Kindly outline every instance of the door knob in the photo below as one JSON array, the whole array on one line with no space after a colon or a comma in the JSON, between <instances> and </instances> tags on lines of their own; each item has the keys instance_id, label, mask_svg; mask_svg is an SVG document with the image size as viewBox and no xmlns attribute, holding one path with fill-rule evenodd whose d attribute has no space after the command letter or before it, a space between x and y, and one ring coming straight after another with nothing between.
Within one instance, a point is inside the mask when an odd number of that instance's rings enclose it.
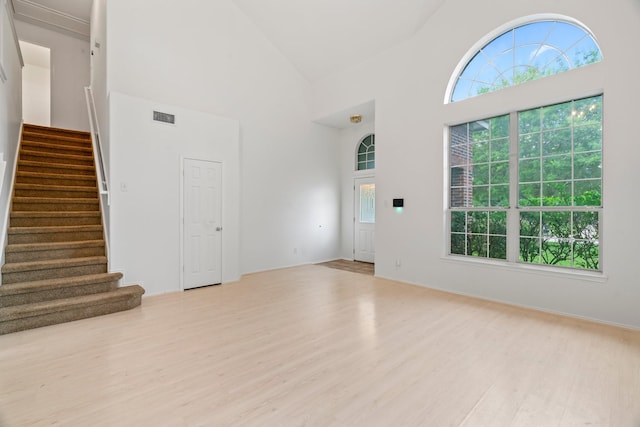
<instances>
[{"instance_id":1,"label":"door knob","mask_svg":"<svg viewBox=\"0 0 640 427\"><path fill-rule=\"evenodd\" d=\"M216 231L222 231L222 227L216 227Z\"/></svg>"}]
</instances>

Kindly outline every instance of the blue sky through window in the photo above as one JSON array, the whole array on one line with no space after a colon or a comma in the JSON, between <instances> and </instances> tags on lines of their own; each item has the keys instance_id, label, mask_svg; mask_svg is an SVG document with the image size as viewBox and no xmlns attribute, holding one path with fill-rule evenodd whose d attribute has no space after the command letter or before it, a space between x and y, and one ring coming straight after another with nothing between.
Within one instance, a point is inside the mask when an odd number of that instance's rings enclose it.
<instances>
[{"instance_id":1,"label":"blue sky through window","mask_svg":"<svg viewBox=\"0 0 640 427\"><path fill-rule=\"evenodd\" d=\"M589 33L576 25L562 21L537 21L514 28L498 36L479 50L467 64L458 78L451 97L452 102L461 100L478 95L566 71L592 63L600 61L602 56L598 45Z\"/></svg>"}]
</instances>

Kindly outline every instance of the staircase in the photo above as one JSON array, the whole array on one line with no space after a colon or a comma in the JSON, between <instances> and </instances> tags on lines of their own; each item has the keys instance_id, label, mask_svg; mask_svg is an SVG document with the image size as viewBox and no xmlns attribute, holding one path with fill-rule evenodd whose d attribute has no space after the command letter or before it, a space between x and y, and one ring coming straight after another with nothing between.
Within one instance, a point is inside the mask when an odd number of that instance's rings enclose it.
<instances>
[{"instance_id":1,"label":"staircase","mask_svg":"<svg viewBox=\"0 0 640 427\"><path fill-rule=\"evenodd\" d=\"M5 264L2 268L2 285L0 289L0 335L8 333L126 310L140 305L144 289L137 285L118 287L122 273L108 273L102 221L90 133L29 125L24 124L13 194L8 232L8 244L5 250Z\"/></svg>"}]
</instances>

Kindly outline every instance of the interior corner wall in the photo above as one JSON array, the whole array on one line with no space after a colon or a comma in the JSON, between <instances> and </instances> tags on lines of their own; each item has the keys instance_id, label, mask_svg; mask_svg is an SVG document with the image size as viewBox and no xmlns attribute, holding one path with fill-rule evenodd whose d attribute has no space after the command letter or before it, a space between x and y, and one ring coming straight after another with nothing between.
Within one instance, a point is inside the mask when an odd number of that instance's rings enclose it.
<instances>
[{"instance_id":1,"label":"interior corner wall","mask_svg":"<svg viewBox=\"0 0 640 427\"><path fill-rule=\"evenodd\" d=\"M240 274L338 258L340 242L340 169L337 164L339 131L311 122L311 100L310 85L237 7L232 0L211 1L185 0L179 3L149 0L129 0L125 2L106 2L107 64L107 91L114 93L237 120L240 126L239 214L240 228ZM110 170L115 174L134 174L124 168L120 155L115 152L122 131L120 122L115 120L114 99L111 103L110 143L112 149ZM112 237L112 256L118 256L114 251L126 245L128 236ZM153 136L146 127L140 127L137 138L153 141ZM148 162L154 162L157 152L152 147L146 154ZM111 209L113 228L118 210L115 206ZM143 191L139 194L143 199L151 197ZM164 227L177 227L167 223ZM152 240L147 245L156 246Z\"/></svg>"},{"instance_id":2,"label":"interior corner wall","mask_svg":"<svg viewBox=\"0 0 640 427\"><path fill-rule=\"evenodd\" d=\"M489 11L484 3L465 0L446 1L414 37L356 66L313 83L314 111L318 116L356 104L361 99L376 99L376 274L383 277L473 296L640 329L640 290L634 269L636 253L633 235L640 189L631 183L640 182L637 160L640 156L640 144L635 144L636 100L640 94L640 81L636 76L640 58L633 54L635 40L640 40L640 4L634 0L620 0L614 9L602 2L540 0L536 2L495 1ZM484 118L489 113L505 113L503 101L525 108L561 101L566 96L594 94L604 92L603 204L602 240L603 274L601 280L591 281L577 275L545 273L539 270L465 261L454 261L446 256L445 201L446 168L444 162L444 132L446 124ZM501 26L523 17L550 13L572 17L585 24L594 34L603 51L603 62L583 68L462 102L444 105L446 87L459 62L476 43ZM380 202L399 195L405 197L405 208L400 216ZM401 267L396 267L395 259L401 259Z\"/></svg>"},{"instance_id":3,"label":"interior corner wall","mask_svg":"<svg viewBox=\"0 0 640 427\"><path fill-rule=\"evenodd\" d=\"M89 62L89 42L21 21L15 20L16 28L19 39L51 49L51 126L85 131L89 130L88 116L85 99L84 87L89 86L90 79Z\"/></svg>"},{"instance_id":4,"label":"interior corner wall","mask_svg":"<svg viewBox=\"0 0 640 427\"><path fill-rule=\"evenodd\" d=\"M107 169L109 168L109 157L110 141L109 134L110 128L107 83L107 30L106 23L107 19L106 0L93 0L91 12L90 27L91 32L89 45L90 61L90 84L95 104L102 149L104 155L103 160Z\"/></svg>"},{"instance_id":5,"label":"interior corner wall","mask_svg":"<svg viewBox=\"0 0 640 427\"><path fill-rule=\"evenodd\" d=\"M0 79L0 161L5 163L0 166L0 170L3 174L0 178L0 247L1 254L0 265L4 265L4 250L7 240L7 231L12 183L14 176L16 159L22 119L22 66L20 56L14 34L10 26L4 25L7 21L0 26L2 32L0 39L4 44L0 48L2 55L2 66L7 78L3 83ZM4 6L0 1L0 8Z\"/></svg>"}]
</instances>

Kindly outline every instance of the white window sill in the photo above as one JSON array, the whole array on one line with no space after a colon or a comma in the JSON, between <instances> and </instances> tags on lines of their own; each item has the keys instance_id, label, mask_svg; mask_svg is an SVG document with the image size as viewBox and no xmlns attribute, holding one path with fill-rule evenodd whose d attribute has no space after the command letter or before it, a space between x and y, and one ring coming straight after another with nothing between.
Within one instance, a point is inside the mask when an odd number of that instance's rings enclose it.
<instances>
[{"instance_id":1,"label":"white window sill","mask_svg":"<svg viewBox=\"0 0 640 427\"><path fill-rule=\"evenodd\" d=\"M504 269L521 273L535 274L550 277L602 283L608 282L608 277L601 272L576 270L574 269L519 263L512 263L492 259L462 256L449 255L441 257L443 261L459 264L474 265L487 267L493 269Z\"/></svg>"}]
</instances>

